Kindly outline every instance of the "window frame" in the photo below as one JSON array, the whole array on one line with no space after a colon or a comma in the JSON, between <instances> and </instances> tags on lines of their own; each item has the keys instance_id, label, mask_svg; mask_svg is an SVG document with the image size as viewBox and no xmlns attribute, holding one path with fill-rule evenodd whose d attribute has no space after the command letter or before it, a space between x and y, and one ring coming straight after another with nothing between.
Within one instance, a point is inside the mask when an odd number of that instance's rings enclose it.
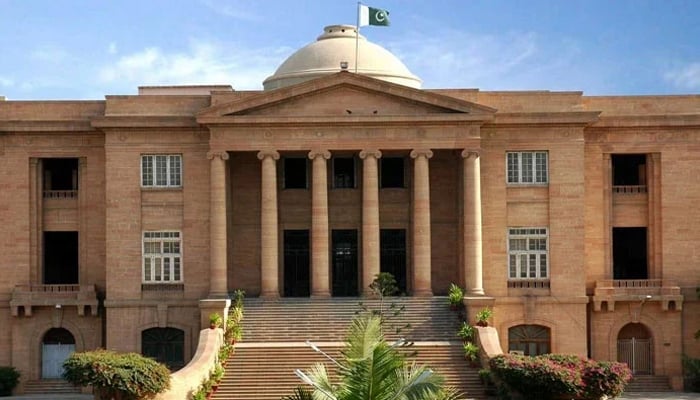
<instances>
[{"instance_id":1,"label":"window frame","mask_svg":"<svg viewBox=\"0 0 700 400\"><path fill-rule=\"evenodd\" d=\"M526 151L507 151L505 159L506 163L506 184L511 185L545 186L549 184L549 160L548 151L544 150L528 150ZM530 155L529 165L524 168L524 154ZM544 164L538 162L542 159L537 158L543 155ZM515 158L515 163L511 164L511 159L513 155ZM544 171L539 167L544 165Z\"/></svg>"},{"instance_id":2,"label":"window frame","mask_svg":"<svg viewBox=\"0 0 700 400\"><path fill-rule=\"evenodd\" d=\"M184 282L183 254L182 239L182 232L177 230L159 230L155 231L142 231L142 284L150 285L167 284L180 284ZM147 251L147 243L159 243L159 252ZM165 243L176 243L178 252L170 252L166 251ZM168 260L168 279L165 279L166 273L166 264L165 260ZM147 278L146 270L148 259L150 271ZM157 274L156 268L160 268L160 280ZM157 259L161 260L159 264L154 261ZM154 237L146 237L152 235ZM179 275L179 279L175 278Z\"/></svg>"},{"instance_id":3,"label":"window frame","mask_svg":"<svg viewBox=\"0 0 700 400\"><path fill-rule=\"evenodd\" d=\"M550 270L549 243L549 231L547 227L509 227L507 230L507 276L509 281L518 281L549 280L551 274ZM512 240L525 240L525 248L512 249ZM537 243L530 243L532 241L544 239L544 249L537 248ZM523 271L523 256L526 262L525 271ZM544 256L544 264L542 266L542 256ZM544 270L544 275L542 268L544 265ZM530 262L534 262L533 266ZM534 277L532 273L534 269Z\"/></svg>"},{"instance_id":4,"label":"window frame","mask_svg":"<svg viewBox=\"0 0 700 400\"><path fill-rule=\"evenodd\" d=\"M387 156L379 158L379 189L405 189L407 186L406 172L407 168L406 157L402 156ZM390 160L395 160L401 160L401 185L395 185L387 186L384 177L385 169L389 169L384 165Z\"/></svg>"},{"instance_id":5,"label":"window frame","mask_svg":"<svg viewBox=\"0 0 700 400\"><path fill-rule=\"evenodd\" d=\"M357 188L357 163L354 156L340 156L332 158L332 189L353 189ZM339 160L350 160L352 163L351 171L352 175L348 178L352 180L351 185L343 184L339 184L336 162Z\"/></svg>"},{"instance_id":6,"label":"window frame","mask_svg":"<svg viewBox=\"0 0 700 400\"><path fill-rule=\"evenodd\" d=\"M183 174L183 154L175 153L162 154L158 153L150 153L148 154L142 154L140 159L141 169L141 188L182 188ZM165 157L165 167L164 174L165 182L161 183L158 171L159 165L157 165L159 157ZM177 163L173 162L177 159ZM150 163L150 167L146 166Z\"/></svg>"}]
</instances>

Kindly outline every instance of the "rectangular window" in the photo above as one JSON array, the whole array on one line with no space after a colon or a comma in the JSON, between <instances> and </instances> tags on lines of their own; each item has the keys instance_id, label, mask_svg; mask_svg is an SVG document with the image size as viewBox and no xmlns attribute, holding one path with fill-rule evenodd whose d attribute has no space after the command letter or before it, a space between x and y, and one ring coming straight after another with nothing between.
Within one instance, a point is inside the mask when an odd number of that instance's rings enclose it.
<instances>
[{"instance_id":1,"label":"rectangular window","mask_svg":"<svg viewBox=\"0 0 700 400\"><path fill-rule=\"evenodd\" d=\"M180 232L174 231L152 231L143 233L143 283L178 283L182 282L181 250L181 239Z\"/></svg>"},{"instance_id":2,"label":"rectangular window","mask_svg":"<svg viewBox=\"0 0 700 400\"><path fill-rule=\"evenodd\" d=\"M529 151L525 152L506 152L507 170L507 182L510 184L544 184L548 183L548 153L541 151Z\"/></svg>"},{"instance_id":3,"label":"rectangular window","mask_svg":"<svg viewBox=\"0 0 700 400\"><path fill-rule=\"evenodd\" d=\"M350 157L339 157L333 159L333 188L355 188L355 167L354 158Z\"/></svg>"},{"instance_id":4,"label":"rectangular window","mask_svg":"<svg viewBox=\"0 0 700 400\"><path fill-rule=\"evenodd\" d=\"M548 272L548 237L547 228L509 228L508 233L508 246L509 262L508 269L509 279L546 279L549 277Z\"/></svg>"},{"instance_id":5,"label":"rectangular window","mask_svg":"<svg viewBox=\"0 0 700 400\"><path fill-rule=\"evenodd\" d=\"M183 184L181 182L182 170L182 156L178 154L176 155L162 155L142 155L141 160L142 182L142 187L179 187Z\"/></svg>"},{"instance_id":6,"label":"rectangular window","mask_svg":"<svg viewBox=\"0 0 700 400\"><path fill-rule=\"evenodd\" d=\"M284 189L304 189L308 188L307 183L307 158L284 158Z\"/></svg>"},{"instance_id":7,"label":"rectangular window","mask_svg":"<svg viewBox=\"0 0 700 400\"><path fill-rule=\"evenodd\" d=\"M384 157L380 159L380 188L405 188L404 179L404 158L400 157Z\"/></svg>"}]
</instances>

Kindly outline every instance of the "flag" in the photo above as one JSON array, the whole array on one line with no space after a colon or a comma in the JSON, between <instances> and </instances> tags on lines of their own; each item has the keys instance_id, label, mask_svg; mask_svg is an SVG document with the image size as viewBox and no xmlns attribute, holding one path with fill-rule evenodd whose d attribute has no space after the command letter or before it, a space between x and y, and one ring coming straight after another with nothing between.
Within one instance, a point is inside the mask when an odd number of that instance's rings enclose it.
<instances>
[{"instance_id":1,"label":"flag","mask_svg":"<svg viewBox=\"0 0 700 400\"><path fill-rule=\"evenodd\" d=\"M378 26L389 26L389 11L377 8L369 7L364 5L360 5L359 16L359 26L365 26L369 25Z\"/></svg>"}]
</instances>

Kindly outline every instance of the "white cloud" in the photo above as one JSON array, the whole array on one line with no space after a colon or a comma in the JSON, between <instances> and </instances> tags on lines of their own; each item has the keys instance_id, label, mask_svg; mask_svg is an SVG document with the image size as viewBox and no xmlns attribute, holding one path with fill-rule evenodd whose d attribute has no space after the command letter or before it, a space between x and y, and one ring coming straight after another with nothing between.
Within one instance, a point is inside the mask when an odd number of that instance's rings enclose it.
<instances>
[{"instance_id":1,"label":"white cloud","mask_svg":"<svg viewBox=\"0 0 700 400\"><path fill-rule=\"evenodd\" d=\"M689 64L674 68L664 74L664 79L680 89L700 89L700 62L694 62Z\"/></svg>"},{"instance_id":2,"label":"white cloud","mask_svg":"<svg viewBox=\"0 0 700 400\"><path fill-rule=\"evenodd\" d=\"M99 77L103 83L117 83L134 87L140 85L157 85L170 84L175 85L198 84L230 84L237 89L259 89L264 79L271 74L291 50L287 48L265 48L251 49L235 45L193 40L186 51L167 53L157 47L151 47L120 57L117 62L100 68Z\"/></svg>"},{"instance_id":3,"label":"white cloud","mask_svg":"<svg viewBox=\"0 0 700 400\"><path fill-rule=\"evenodd\" d=\"M240 20L256 22L263 19L258 13L254 12L251 8L256 2L249 2L230 0L224 2L217 0L201 0L201 3L215 12L225 16Z\"/></svg>"},{"instance_id":4,"label":"white cloud","mask_svg":"<svg viewBox=\"0 0 700 400\"><path fill-rule=\"evenodd\" d=\"M10 87L14 86L14 82L11 78L7 78L2 76L0 76L0 86L6 87Z\"/></svg>"}]
</instances>

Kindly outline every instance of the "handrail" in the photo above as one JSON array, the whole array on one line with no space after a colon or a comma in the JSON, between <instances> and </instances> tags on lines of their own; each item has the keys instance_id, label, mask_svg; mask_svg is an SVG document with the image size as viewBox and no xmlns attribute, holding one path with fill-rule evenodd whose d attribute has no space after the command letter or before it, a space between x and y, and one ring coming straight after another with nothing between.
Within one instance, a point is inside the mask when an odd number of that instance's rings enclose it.
<instances>
[{"instance_id":1,"label":"handrail","mask_svg":"<svg viewBox=\"0 0 700 400\"><path fill-rule=\"evenodd\" d=\"M647 185L615 185L612 189L613 193L626 194L647 194Z\"/></svg>"},{"instance_id":2,"label":"handrail","mask_svg":"<svg viewBox=\"0 0 700 400\"><path fill-rule=\"evenodd\" d=\"M48 199L73 199L78 197L78 190L43 190L43 198Z\"/></svg>"}]
</instances>

